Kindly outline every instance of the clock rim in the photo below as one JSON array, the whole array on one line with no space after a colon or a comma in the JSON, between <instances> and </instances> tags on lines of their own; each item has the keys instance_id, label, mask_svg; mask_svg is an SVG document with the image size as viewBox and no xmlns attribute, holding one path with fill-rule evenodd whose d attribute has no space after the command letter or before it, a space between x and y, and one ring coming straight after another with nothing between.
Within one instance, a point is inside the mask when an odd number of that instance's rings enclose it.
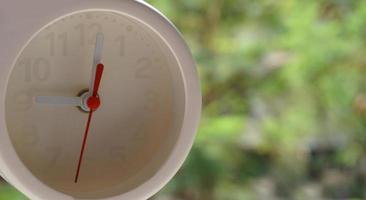
<instances>
[{"instance_id":1,"label":"clock rim","mask_svg":"<svg viewBox=\"0 0 366 200\"><path fill-rule=\"evenodd\" d=\"M198 125L200 120L202 100L198 75L193 57L188 47L176 27L162 14L154 8L145 2L138 0L126 0L122 1L110 0L101 1L95 0L63 0L64 8L60 8L56 13L59 12L64 13L52 18L49 13L40 13L38 17L46 19L46 23L39 22L32 25L27 34L20 35L16 35L12 38L14 46L19 46L15 41L28 41L20 45L15 54L7 58L9 65L1 65L7 62L0 61L0 65L4 66L1 71L6 72L6 76L0 76L0 170L0 174L4 175L7 180L18 189L32 199L75 199L75 198L57 191L47 186L31 174L18 157L12 144L6 127L5 116L5 103L6 89L10 74L19 55L30 40L44 25L63 17L72 13L88 10L110 10L119 12L133 18L146 25L160 35L160 36L170 48L180 66L180 70L184 86L185 98L184 115L182 123L181 131L175 145L166 161L154 176L141 185L123 194L104 199L114 200L121 199L146 199L152 196L168 183L182 165L192 147ZM35 0L31 3L44 3L50 0ZM0 48L0 54L4 53L6 50L4 46ZM0 31L0 38L4 34ZM20 23L28 23L25 20ZM24 17L28 15L23 13Z\"/></svg>"}]
</instances>

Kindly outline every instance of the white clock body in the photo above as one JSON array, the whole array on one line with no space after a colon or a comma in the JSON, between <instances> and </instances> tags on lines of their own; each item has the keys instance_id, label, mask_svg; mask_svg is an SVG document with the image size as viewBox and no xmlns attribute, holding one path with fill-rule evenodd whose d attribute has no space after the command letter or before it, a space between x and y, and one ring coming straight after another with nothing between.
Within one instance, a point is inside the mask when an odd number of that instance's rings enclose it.
<instances>
[{"instance_id":1,"label":"white clock body","mask_svg":"<svg viewBox=\"0 0 366 200\"><path fill-rule=\"evenodd\" d=\"M176 28L159 12L143 1L129 0L41 0L26 1L16 0L11 1L1 0L0 15L0 175L30 199L41 200L103 199L118 200L147 199L160 190L174 175L182 165L192 146L199 122L201 110L201 94L196 66L189 49ZM95 37L99 33L104 33L103 63L105 67L100 89L101 107L94 114L84 163L78 184L73 182L73 177L86 120L88 114L75 107L36 104L36 97L44 95L67 96L78 95L88 87Z\"/></svg>"}]
</instances>

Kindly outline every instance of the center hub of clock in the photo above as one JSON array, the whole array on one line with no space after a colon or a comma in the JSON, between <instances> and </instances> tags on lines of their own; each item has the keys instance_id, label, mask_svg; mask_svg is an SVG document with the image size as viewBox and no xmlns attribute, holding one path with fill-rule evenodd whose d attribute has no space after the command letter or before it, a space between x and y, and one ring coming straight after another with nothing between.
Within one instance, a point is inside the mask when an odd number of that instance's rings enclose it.
<instances>
[{"instance_id":1,"label":"center hub of clock","mask_svg":"<svg viewBox=\"0 0 366 200\"><path fill-rule=\"evenodd\" d=\"M90 96L90 93L88 91L84 91L80 96L82 100L82 102L80 106L81 109L86 112L95 111L100 107L101 103L101 101L99 95L95 96Z\"/></svg>"},{"instance_id":2,"label":"center hub of clock","mask_svg":"<svg viewBox=\"0 0 366 200\"><path fill-rule=\"evenodd\" d=\"M99 96L92 96L88 98L86 103L87 105L90 109L90 110L94 111L98 109L100 105L100 100Z\"/></svg>"}]
</instances>

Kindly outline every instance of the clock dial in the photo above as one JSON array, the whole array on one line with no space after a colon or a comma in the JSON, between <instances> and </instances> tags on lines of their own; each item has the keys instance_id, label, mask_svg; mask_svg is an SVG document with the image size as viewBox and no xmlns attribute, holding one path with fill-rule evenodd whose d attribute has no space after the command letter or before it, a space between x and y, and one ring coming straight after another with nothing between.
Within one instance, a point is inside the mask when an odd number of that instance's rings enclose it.
<instances>
[{"instance_id":1,"label":"clock dial","mask_svg":"<svg viewBox=\"0 0 366 200\"><path fill-rule=\"evenodd\" d=\"M166 160L178 137L184 113L184 86L180 71L180 67L169 47L154 30L143 23L117 12L101 10L90 10L71 14L58 19L41 29L27 44L17 58L9 79L6 95L6 121L11 140L20 159L33 175L47 185L59 191L79 198L106 197L127 192L152 177ZM88 115L78 104L78 98L89 91L96 46L96 40L98 33L104 36L101 61L104 65L103 77L99 89L100 105L93 114L78 183L74 183L74 178Z\"/></svg>"}]
</instances>

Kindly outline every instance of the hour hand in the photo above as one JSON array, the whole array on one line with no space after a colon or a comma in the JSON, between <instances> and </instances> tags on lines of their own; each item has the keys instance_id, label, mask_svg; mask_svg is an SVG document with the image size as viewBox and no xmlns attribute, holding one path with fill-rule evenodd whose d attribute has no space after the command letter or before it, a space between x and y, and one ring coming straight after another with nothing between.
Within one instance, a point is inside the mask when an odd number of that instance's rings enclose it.
<instances>
[{"instance_id":1,"label":"hour hand","mask_svg":"<svg viewBox=\"0 0 366 200\"><path fill-rule=\"evenodd\" d=\"M36 96L35 101L38 104L52 105L59 106L81 106L82 104L82 98L80 97L72 97L54 96Z\"/></svg>"}]
</instances>

